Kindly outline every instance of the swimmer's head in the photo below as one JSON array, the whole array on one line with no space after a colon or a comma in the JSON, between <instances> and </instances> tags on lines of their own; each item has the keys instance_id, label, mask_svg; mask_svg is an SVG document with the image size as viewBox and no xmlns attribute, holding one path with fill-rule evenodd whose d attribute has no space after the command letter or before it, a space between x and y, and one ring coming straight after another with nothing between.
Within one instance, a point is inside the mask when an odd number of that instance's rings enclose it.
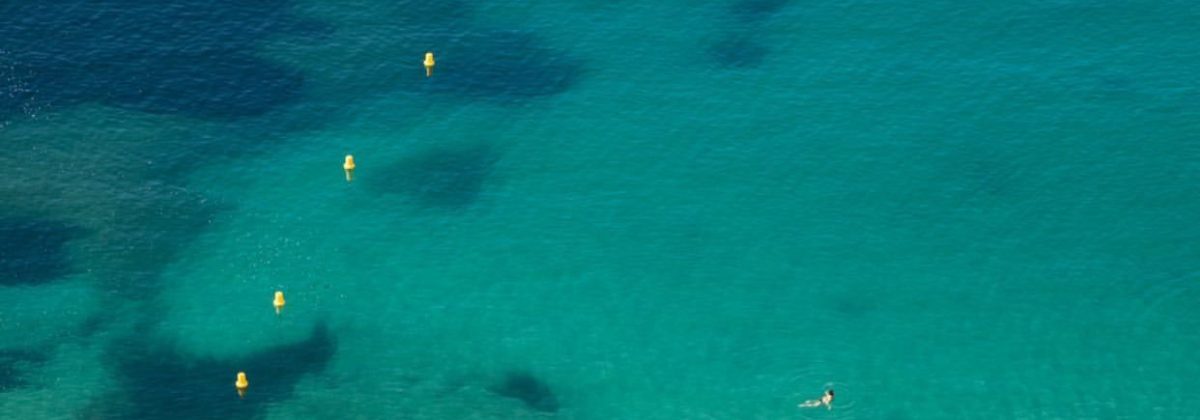
<instances>
[{"instance_id":1,"label":"swimmer's head","mask_svg":"<svg viewBox=\"0 0 1200 420\"><path fill-rule=\"evenodd\" d=\"M834 391L831 389L829 389L825 392L829 395L832 396L834 395Z\"/></svg>"}]
</instances>

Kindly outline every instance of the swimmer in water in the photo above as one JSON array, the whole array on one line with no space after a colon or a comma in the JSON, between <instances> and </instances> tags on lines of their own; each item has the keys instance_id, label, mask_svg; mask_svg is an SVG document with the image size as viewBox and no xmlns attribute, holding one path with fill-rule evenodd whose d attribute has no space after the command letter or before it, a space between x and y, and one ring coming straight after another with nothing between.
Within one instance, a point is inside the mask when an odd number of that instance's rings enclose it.
<instances>
[{"instance_id":1,"label":"swimmer in water","mask_svg":"<svg viewBox=\"0 0 1200 420\"><path fill-rule=\"evenodd\" d=\"M800 404L799 403L799 407L809 408L822 406L822 405L831 410L831 404L834 398L834 391L828 388L820 399L808 400Z\"/></svg>"}]
</instances>

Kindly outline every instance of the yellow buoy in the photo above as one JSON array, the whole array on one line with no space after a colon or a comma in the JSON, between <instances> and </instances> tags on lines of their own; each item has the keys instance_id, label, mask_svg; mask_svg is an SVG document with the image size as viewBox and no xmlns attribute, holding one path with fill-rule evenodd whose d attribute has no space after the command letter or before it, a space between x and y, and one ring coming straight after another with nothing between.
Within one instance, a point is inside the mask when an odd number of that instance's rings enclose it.
<instances>
[{"instance_id":1,"label":"yellow buoy","mask_svg":"<svg viewBox=\"0 0 1200 420\"><path fill-rule=\"evenodd\" d=\"M426 73L427 77L431 77L433 67L435 66L434 56L432 52L427 52L425 55L424 64L425 70L426 68Z\"/></svg>"},{"instance_id":2,"label":"yellow buoy","mask_svg":"<svg viewBox=\"0 0 1200 420\"><path fill-rule=\"evenodd\" d=\"M273 305L277 314L279 314L281 310L286 304L284 297L283 291L275 291Z\"/></svg>"},{"instance_id":3,"label":"yellow buoy","mask_svg":"<svg viewBox=\"0 0 1200 420\"><path fill-rule=\"evenodd\" d=\"M345 172L346 178L348 182L352 181L353 173L356 166L352 155L345 155L345 161L343 167Z\"/></svg>"},{"instance_id":4,"label":"yellow buoy","mask_svg":"<svg viewBox=\"0 0 1200 420\"><path fill-rule=\"evenodd\" d=\"M238 372L237 377L235 382L235 386L239 395L239 396L243 396L249 385L245 372Z\"/></svg>"}]
</instances>

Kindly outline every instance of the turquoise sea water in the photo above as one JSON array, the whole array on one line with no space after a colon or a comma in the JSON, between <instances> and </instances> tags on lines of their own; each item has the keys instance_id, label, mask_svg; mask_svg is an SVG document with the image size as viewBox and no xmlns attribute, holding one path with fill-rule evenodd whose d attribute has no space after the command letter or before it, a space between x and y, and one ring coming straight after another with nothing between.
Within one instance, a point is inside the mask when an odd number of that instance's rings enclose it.
<instances>
[{"instance_id":1,"label":"turquoise sea water","mask_svg":"<svg viewBox=\"0 0 1200 420\"><path fill-rule=\"evenodd\" d=\"M1200 419L1200 327L1200 142L1200 6L1193 2L812 2L760 0L629 2L314 1L310 0L133 2L0 2L0 333L0 418L825 419ZM828 387L838 391L833 410L796 408ZM340 167L345 153L357 157L355 180L347 184ZM239 369L249 376L250 390L240 399L231 385ZM427 49L438 55L433 77L425 78L420 60ZM278 317L270 304L274 290L285 291L289 303Z\"/></svg>"}]
</instances>

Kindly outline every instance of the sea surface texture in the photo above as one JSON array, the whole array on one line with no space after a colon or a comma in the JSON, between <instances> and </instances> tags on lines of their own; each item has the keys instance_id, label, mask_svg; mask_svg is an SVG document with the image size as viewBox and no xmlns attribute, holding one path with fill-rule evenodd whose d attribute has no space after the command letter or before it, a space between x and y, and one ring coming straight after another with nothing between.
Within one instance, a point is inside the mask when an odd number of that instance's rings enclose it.
<instances>
[{"instance_id":1,"label":"sea surface texture","mask_svg":"<svg viewBox=\"0 0 1200 420\"><path fill-rule=\"evenodd\" d=\"M792 1L170 0L2 0L0 9L0 418L5 419L1061 419L1200 419L1200 55L1200 1ZM832 409L796 407L828 388L837 392ZM347 153L358 163L351 183L340 168ZM232 384L241 370L251 383L241 398ZM421 61L432 50L438 63L427 78ZM271 303L277 289L288 301L278 316Z\"/></svg>"}]
</instances>

